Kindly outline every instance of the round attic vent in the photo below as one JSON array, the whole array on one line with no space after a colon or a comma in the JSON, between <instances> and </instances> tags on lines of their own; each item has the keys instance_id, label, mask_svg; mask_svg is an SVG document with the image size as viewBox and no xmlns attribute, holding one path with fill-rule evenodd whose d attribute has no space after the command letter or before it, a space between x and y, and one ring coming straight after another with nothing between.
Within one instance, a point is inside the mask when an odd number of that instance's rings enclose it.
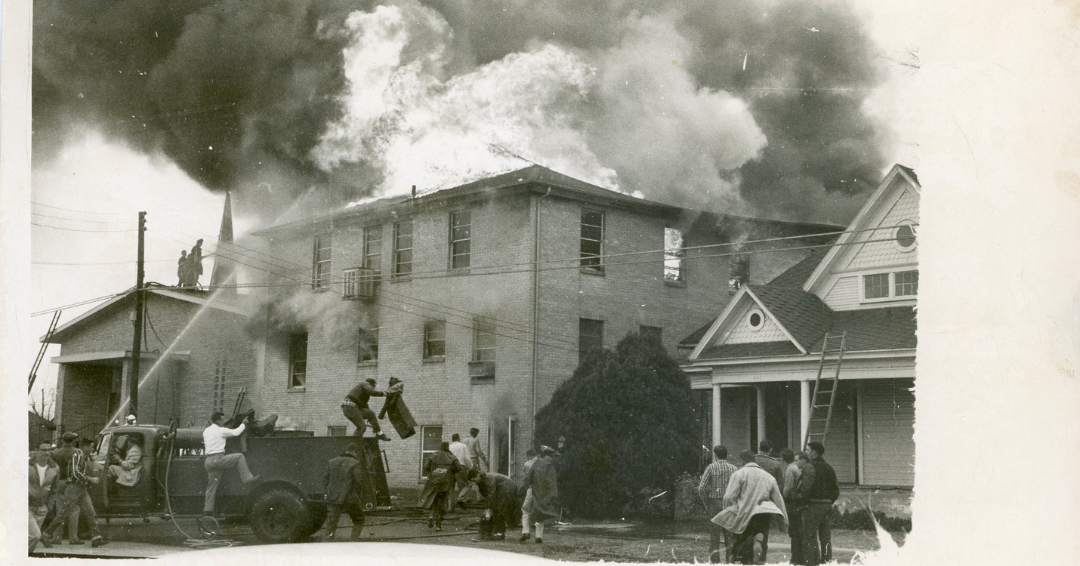
<instances>
[{"instance_id":1,"label":"round attic vent","mask_svg":"<svg viewBox=\"0 0 1080 566\"><path fill-rule=\"evenodd\" d=\"M896 228L895 235L896 243L901 251L910 251L914 249L917 241L915 231L911 225L906 223Z\"/></svg>"},{"instance_id":2,"label":"round attic vent","mask_svg":"<svg viewBox=\"0 0 1080 566\"><path fill-rule=\"evenodd\" d=\"M760 330L764 325L765 320L762 312L757 309L752 309L748 314L746 320L748 325L754 330Z\"/></svg>"}]
</instances>

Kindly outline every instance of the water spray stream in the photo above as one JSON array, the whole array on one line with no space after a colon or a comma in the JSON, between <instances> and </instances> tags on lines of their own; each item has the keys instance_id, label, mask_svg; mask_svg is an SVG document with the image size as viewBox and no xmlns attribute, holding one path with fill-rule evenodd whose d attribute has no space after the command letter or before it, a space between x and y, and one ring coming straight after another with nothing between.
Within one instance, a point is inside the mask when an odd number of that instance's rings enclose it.
<instances>
[{"instance_id":1,"label":"water spray stream","mask_svg":"<svg viewBox=\"0 0 1080 566\"><path fill-rule=\"evenodd\" d=\"M213 291L204 304L195 314L166 349L158 358L144 376L139 380L138 387L142 387L158 368L169 356L189 330L219 295L223 288L219 287ZM129 403L130 399L126 399L109 419L109 423L115 422L125 410Z\"/></svg>"}]
</instances>

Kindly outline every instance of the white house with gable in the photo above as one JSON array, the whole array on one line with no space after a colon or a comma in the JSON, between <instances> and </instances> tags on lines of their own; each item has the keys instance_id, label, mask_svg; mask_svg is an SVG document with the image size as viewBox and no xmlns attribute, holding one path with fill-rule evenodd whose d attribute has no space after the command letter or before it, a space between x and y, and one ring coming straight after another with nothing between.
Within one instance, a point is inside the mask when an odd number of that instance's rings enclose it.
<instances>
[{"instance_id":1,"label":"white house with gable","mask_svg":"<svg viewBox=\"0 0 1080 566\"><path fill-rule=\"evenodd\" d=\"M895 164L849 227L836 241L764 285L747 285L741 288L710 326L690 336L682 345L694 348L682 368L689 373L695 389L712 389L711 419L714 444L725 444L733 454L766 438L776 445L800 449L807 430L813 383L817 377L824 336L846 332L846 347L824 455L848 491L887 487L909 492L914 480L914 392L918 280L918 238L920 186L913 170Z\"/></svg>"}]
</instances>

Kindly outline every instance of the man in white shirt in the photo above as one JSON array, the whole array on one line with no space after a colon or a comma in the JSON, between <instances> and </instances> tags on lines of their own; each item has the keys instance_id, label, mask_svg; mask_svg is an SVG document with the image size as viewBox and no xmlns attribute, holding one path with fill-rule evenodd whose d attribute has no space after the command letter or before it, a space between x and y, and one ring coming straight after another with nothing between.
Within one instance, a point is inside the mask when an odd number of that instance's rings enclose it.
<instances>
[{"instance_id":1,"label":"man in white shirt","mask_svg":"<svg viewBox=\"0 0 1080 566\"><path fill-rule=\"evenodd\" d=\"M204 465L208 475L208 481L205 492L204 509L204 515L212 515L214 511L217 490L221 477L227 470L235 468L238 472L244 485L252 484L259 479L259 475L252 475L248 467L245 456L241 453L225 454L226 438L238 436L245 430L245 424L241 423L237 428L231 429L221 426L225 422L224 414L220 412L214 412L211 417L212 424L203 431L204 446L206 457Z\"/></svg>"},{"instance_id":2,"label":"man in white shirt","mask_svg":"<svg viewBox=\"0 0 1080 566\"><path fill-rule=\"evenodd\" d=\"M470 450L466 444L462 442L459 434L455 432L452 436L452 441L449 447L450 451L466 471L473 469L473 463ZM465 474L462 474L457 483L456 501L458 505L464 507L466 501L475 501L479 500L479 492L475 484L464 480Z\"/></svg>"},{"instance_id":3,"label":"man in white shirt","mask_svg":"<svg viewBox=\"0 0 1080 566\"><path fill-rule=\"evenodd\" d=\"M462 442L469 448L471 463L472 461L472 468L478 471L482 471L480 464L483 463L485 470L488 466L488 461L481 447L478 439L479 429L474 427L470 429L470 436L465 438Z\"/></svg>"}]
</instances>

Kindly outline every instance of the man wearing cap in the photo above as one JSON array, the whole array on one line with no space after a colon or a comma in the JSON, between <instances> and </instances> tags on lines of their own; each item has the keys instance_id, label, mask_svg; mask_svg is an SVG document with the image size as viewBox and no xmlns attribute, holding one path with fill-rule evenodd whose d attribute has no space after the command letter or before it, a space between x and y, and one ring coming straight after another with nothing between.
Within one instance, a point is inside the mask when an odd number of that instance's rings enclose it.
<instances>
[{"instance_id":1,"label":"man wearing cap","mask_svg":"<svg viewBox=\"0 0 1080 566\"><path fill-rule=\"evenodd\" d=\"M59 495L56 517L42 533L43 539L51 539L56 530L67 524L69 545L85 544L78 537L78 528L80 515L84 515L89 523L91 538L91 545L96 548L105 544L109 541L102 536L96 521L96 513L87 490L87 484L98 484L100 479L87 473L86 468L86 455L76 447L78 435L69 431L62 436L63 446L53 453L53 459L59 467L58 479L54 489Z\"/></svg>"},{"instance_id":2,"label":"man wearing cap","mask_svg":"<svg viewBox=\"0 0 1080 566\"><path fill-rule=\"evenodd\" d=\"M361 496L364 472L359 460L360 449L356 443L349 443L343 454L330 460L327 465L323 480L325 488L327 511L327 517L324 527L327 532L324 540L333 541L341 514L344 512L350 516L352 524L351 540L356 541L360 540L365 518Z\"/></svg>"},{"instance_id":3,"label":"man wearing cap","mask_svg":"<svg viewBox=\"0 0 1080 566\"><path fill-rule=\"evenodd\" d=\"M46 547L51 546L50 542L42 537L41 527L48 512L48 504L55 483L59 475L59 467L50 457L53 447L48 443L41 443L31 455L29 470L29 504L28 539L29 553L33 551L40 540Z\"/></svg>"},{"instance_id":4,"label":"man wearing cap","mask_svg":"<svg viewBox=\"0 0 1080 566\"><path fill-rule=\"evenodd\" d=\"M362 436L366 429L365 418L371 425L374 433L379 440L390 441L390 438L383 434L375 414L367 405L371 396L385 396L384 392L376 390L376 379L368 378L355 386L346 396L341 406L344 416L356 426L355 436Z\"/></svg>"},{"instance_id":5,"label":"man wearing cap","mask_svg":"<svg viewBox=\"0 0 1080 566\"><path fill-rule=\"evenodd\" d=\"M235 468L238 472L244 485L250 485L259 479L259 475L253 475L250 471L243 453L225 454L226 438L239 436L245 430L245 424L241 422L237 428L224 428L225 418L223 412L217 411L211 414L211 424L203 432L204 447L206 456L204 464L208 477L204 500L204 515L212 515L215 507L216 493L221 478L227 470Z\"/></svg>"}]
</instances>

